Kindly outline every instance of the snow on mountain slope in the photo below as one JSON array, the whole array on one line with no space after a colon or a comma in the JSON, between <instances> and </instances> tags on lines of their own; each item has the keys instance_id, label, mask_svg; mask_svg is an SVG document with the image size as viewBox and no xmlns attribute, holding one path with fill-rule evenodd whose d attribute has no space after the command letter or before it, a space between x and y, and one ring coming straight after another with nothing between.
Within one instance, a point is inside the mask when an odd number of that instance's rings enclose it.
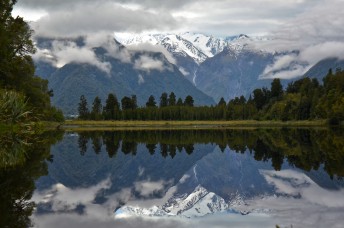
<instances>
[{"instance_id":1,"label":"snow on mountain slope","mask_svg":"<svg viewBox=\"0 0 344 228\"><path fill-rule=\"evenodd\" d=\"M199 64L204 61L208 58L208 56L194 46L191 42L184 39L180 36L176 35L168 35L159 43L163 46L171 53L175 54L179 54L186 57L188 56L195 60L195 61Z\"/></svg>"},{"instance_id":2,"label":"snow on mountain slope","mask_svg":"<svg viewBox=\"0 0 344 228\"><path fill-rule=\"evenodd\" d=\"M217 54L221 52L228 44L225 40L220 38L216 38L212 36L202 35L204 34L198 34L187 32L180 35L180 36L189 41L196 47L204 53L209 57L212 57Z\"/></svg>"},{"instance_id":3,"label":"snow on mountain slope","mask_svg":"<svg viewBox=\"0 0 344 228\"><path fill-rule=\"evenodd\" d=\"M186 32L188 33L174 34L139 34L137 35L133 34L119 33L115 35L116 39L125 46L136 45L147 43L154 45L161 45L173 54L177 54L190 57L195 60L195 62L199 64L203 62L208 58L212 57L220 52L227 46L227 42L224 40L219 38L215 38L211 36L207 36L202 34L197 34Z\"/></svg>"}]
</instances>

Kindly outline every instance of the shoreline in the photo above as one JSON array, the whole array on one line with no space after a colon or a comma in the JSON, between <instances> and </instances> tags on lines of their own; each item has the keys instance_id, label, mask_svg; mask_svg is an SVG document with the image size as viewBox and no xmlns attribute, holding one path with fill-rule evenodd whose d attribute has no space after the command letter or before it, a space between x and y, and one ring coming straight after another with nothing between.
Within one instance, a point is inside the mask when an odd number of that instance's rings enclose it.
<instances>
[{"instance_id":1,"label":"shoreline","mask_svg":"<svg viewBox=\"0 0 344 228\"><path fill-rule=\"evenodd\" d=\"M327 128L328 126L326 120L298 121L258 121L254 120L216 121L110 121L101 121L67 120L62 124L60 125L60 129L68 131L83 130L118 130L125 129L129 130L140 129L209 129L243 128L278 128L282 127L301 128L317 127L318 128Z\"/></svg>"}]
</instances>

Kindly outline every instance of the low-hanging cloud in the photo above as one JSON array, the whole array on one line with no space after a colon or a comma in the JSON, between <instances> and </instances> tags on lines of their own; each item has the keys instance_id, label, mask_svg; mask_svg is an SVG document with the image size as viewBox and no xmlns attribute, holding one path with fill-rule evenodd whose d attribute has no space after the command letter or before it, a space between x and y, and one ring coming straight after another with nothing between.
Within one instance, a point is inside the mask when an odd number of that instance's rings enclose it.
<instances>
[{"instance_id":1,"label":"low-hanging cloud","mask_svg":"<svg viewBox=\"0 0 344 228\"><path fill-rule=\"evenodd\" d=\"M134 67L134 68L139 70L148 71L155 70L162 71L165 69L164 64L161 60L148 56L144 55L142 56L140 56L139 59L135 60Z\"/></svg>"},{"instance_id":2,"label":"low-hanging cloud","mask_svg":"<svg viewBox=\"0 0 344 228\"><path fill-rule=\"evenodd\" d=\"M271 78L290 79L304 75L310 68L320 61L329 58L336 58L341 60L344 59L344 42L331 41L329 42L320 43L315 45L309 46L303 49L297 54L289 54L282 56L276 57L274 63L266 67L263 74L259 77L263 79L267 78Z\"/></svg>"},{"instance_id":3,"label":"low-hanging cloud","mask_svg":"<svg viewBox=\"0 0 344 228\"><path fill-rule=\"evenodd\" d=\"M143 43L139 44L136 44L127 46L128 49L134 51L140 51L155 52L162 53L171 64L176 64L176 60L175 59L170 52L165 49L165 48L160 45L155 45L148 43Z\"/></svg>"},{"instance_id":4,"label":"low-hanging cloud","mask_svg":"<svg viewBox=\"0 0 344 228\"><path fill-rule=\"evenodd\" d=\"M274 63L266 67L260 78L283 78L288 79L301 76L307 72L313 65L322 60L328 58L333 58L344 59L344 27L343 29L344 19L342 13L339 9L344 7L344 1L338 0L329 1L325 0L298 16L271 33L272 39L264 42L259 42L254 45L258 48L272 52L285 52L289 53L282 57L276 57ZM298 54L289 54L294 50Z\"/></svg>"},{"instance_id":5,"label":"low-hanging cloud","mask_svg":"<svg viewBox=\"0 0 344 228\"><path fill-rule=\"evenodd\" d=\"M69 41L65 42L66 41L59 41L57 40L52 42L51 55L54 56L54 63L56 67L61 67L69 63L84 63L89 64L95 66L108 74L110 73L111 67L110 63L106 62L101 62L93 51L87 47L80 47L74 42Z\"/></svg>"}]
</instances>

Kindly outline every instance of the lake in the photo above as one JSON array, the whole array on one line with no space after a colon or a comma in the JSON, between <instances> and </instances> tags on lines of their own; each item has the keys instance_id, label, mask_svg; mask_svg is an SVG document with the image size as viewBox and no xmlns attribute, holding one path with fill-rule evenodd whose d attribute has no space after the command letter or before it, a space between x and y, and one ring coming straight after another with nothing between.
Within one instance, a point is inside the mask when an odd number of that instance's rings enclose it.
<instances>
[{"instance_id":1,"label":"lake","mask_svg":"<svg viewBox=\"0 0 344 228\"><path fill-rule=\"evenodd\" d=\"M0 135L0 176L1 180L0 209L0 227L40 227L44 228L67 227L216 227L295 227L342 227L344 211L344 131L339 129L306 129L284 128L260 129L196 129L96 131L68 132L51 132L40 135L22 135L6 134Z\"/></svg>"}]
</instances>

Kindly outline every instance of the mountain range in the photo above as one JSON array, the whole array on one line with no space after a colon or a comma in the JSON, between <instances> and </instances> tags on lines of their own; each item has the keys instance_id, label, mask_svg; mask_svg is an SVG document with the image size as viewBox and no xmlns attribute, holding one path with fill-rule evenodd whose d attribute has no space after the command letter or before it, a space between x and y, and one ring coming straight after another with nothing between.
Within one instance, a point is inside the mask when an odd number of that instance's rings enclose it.
<instances>
[{"instance_id":1,"label":"mountain range","mask_svg":"<svg viewBox=\"0 0 344 228\"><path fill-rule=\"evenodd\" d=\"M80 96L85 94L90 106L95 96L99 96L104 103L108 93L115 93L119 100L124 96L136 95L140 106L144 105L150 95L155 96L157 102L163 92L173 92L183 99L189 94L193 97L196 105L212 105L218 102L222 96L227 101L243 94L247 99L255 88L270 87L271 79L260 79L266 67L274 63L275 59L284 54L259 49L251 44L270 38L266 37L250 37L245 35L223 38L217 38L203 34L187 33L180 34L151 34L139 35L117 34L113 37L102 42L90 43L85 36L75 39L54 39L38 38L36 44L41 55L35 58L36 68L36 74L49 80L49 85L54 91L53 104L63 110L65 114L76 114ZM344 61L333 58L329 58L321 61L314 65L304 76L316 77L320 82L330 69L344 68ZM285 85L291 80L285 80L283 84Z\"/></svg>"}]
</instances>

